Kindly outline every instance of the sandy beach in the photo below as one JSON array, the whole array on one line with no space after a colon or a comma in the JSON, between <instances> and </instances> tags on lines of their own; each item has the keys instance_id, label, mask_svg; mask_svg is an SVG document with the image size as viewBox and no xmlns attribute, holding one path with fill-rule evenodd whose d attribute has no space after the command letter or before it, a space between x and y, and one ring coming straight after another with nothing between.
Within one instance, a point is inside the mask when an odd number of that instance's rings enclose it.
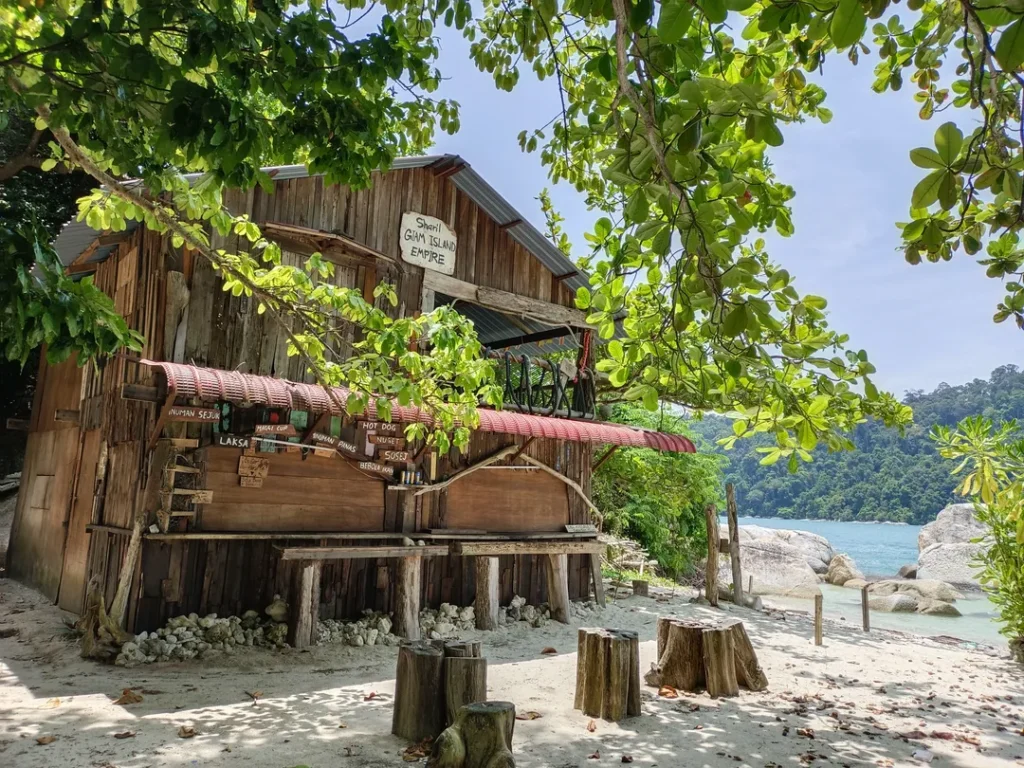
<instances>
[{"instance_id":1,"label":"sandy beach","mask_svg":"<svg viewBox=\"0 0 1024 768\"><path fill-rule=\"evenodd\" d=\"M866 634L841 622L826 622L824 646L815 648L811 623L806 616L757 613L727 605L724 609L744 620L770 682L769 691L714 701L705 694L665 698L645 686L642 715L616 724L591 720L572 708L577 624L464 633L467 638L482 639L487 659L489 699L514 701L518 712L536 711L538 719L517 722L513 746L518 766L562 768L621 765L744 767L823 765L918 766L931 755L935 766L1024 766L1024 671L999 654L883 631ZM31 590L5 579L0 587L0 765L18 768L143 768L147 766L387 766L404 764L405 743L390 734L395 648L327 646L300 653L263 650L195 662L158 664L127 669L83 661L57 610ZM642 672L654 659L657 616L713 614L713 609L689 603L689 592L663 593L657 598L628 597L611 602L599 618L583 624L640 630ZM125 688L132 688L143 700L126 706L113 703ZM182 726L196 730L190 739L177 735ZM546 646L559 653L541 655Z\"/></svg>"}]
</instances>

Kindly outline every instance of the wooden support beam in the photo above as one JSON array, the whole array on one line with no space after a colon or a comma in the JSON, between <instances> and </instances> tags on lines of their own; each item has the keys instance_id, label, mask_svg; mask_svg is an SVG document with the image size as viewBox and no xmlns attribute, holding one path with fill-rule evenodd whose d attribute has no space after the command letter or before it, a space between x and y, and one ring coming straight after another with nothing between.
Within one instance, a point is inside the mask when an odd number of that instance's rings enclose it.
<instances>
[{"instance_id":1,"label":"wooden support beam","mask_svg":"<svg viewBox=\"0 0 1024 768\"><path fill-rule=\"evenodd\" d=\"M303 561L298 564L298 574L295 580L294 595L291 601L292 613L289 624L289 641L294 648L301 649L316 644L316 634L320 597L320 582L322 561Z\"/></svg>"},{"instance_id":2,"label":"wooden support beam","mask_svg":"<svg viewBox=\"0 0 1024 768\"><path fill-rule=\"evenodd\" d=\"M591 471L594 472L602 466L614 453L619 447L618 445L613 445L608 449L596 463L592 466Z\"/></svg>"},{"instance_id":3,"label":"wooden support beam","mask_svg":"<svg viewBox=\"0 0 1024 768\"><path fill-rule=\"evenodd\" d=\"M547 554L548 599L552 618L562 623L568 623L570 615L570 604L568 586L567 554Z\"/></svg>"},{"instance_id":4,"label":"wooden support beam","mask_svg":"<svg viewBox=\"0 0 1024 768\"><path fill-rule=\"evenodd\" d=\"M535 554L544 555L601 553L606 546L597 540L591 541L520 541L496 542L478 541L452 541L450 554L456 556L490 556Z\"/></svg>"},{"instance_id":5,"label":"wooden support beam","mask_svg":"<svg viewBox=\"0 0 1024 768\"><path fill-rule=\"evenodd\" d=\"M392 532L248 532L222 532L196 531L194 532L147 534L146 538L158 541L186 541L190 540L235 541L260 540L308 540L331 539L354 540L398 540L406 538L405 534ZM102 531L105 526L90 526ZM126 531L130 533L130 529L116 529Z\"/></svg>"},{"instance_id":6,"label":"wooden support beam","mask_svg":"<svg viewBox=\"0 0 1024 768\"><path fill-rule=\"evenodd\" d=\"M411 641L420 640L419 616L420 610L421 576L422 557L404 557L397 562L397 579L395 589L394 614L394 630L397 635Z\"/></svg>"},{"instance_id":7,"label":"wooden support beam","mask_svg":"<svg viewBox=\"0 0 1024 768\"><path fill-rule=\"evenodd\" d=\"M500 573L498 556L477 556L475 560L476 591L475 602L475 616L476 628L480 630L493 630L497 628L500 606L499 601Z\"/></svg>"},{"instance_id":8,"label":"wooden support beam","mask_svg":"<svg viewBox=\"0 0 1024 768\"><path fill-rule=\"evenodd\" d=\"M583 328L593 328L586 321L586 313L576 309L519 295L509 292L470 283L430 270L425 270L423 283L424 287L460 300L468 301L501 312L505 312L516 316L525 315L536 320L557 326L567 326Z\"/></svg>"},{"instance_id":9,"label":"wooden support beam","mask_svg":"<svg viewBox=\"0 0 1024 768\"><path fill-rule=\"evenodd\" d=\"M121 390L121 398L124 399L148 402L162 402L166 400L166 390L158 387L153 387L136 384L127 383L122 385Z\"/></svg>"},{"instance_id":10,"label":"wooden support beam","mask_svg":"<svg viewBox=\"0 0 1024 768\"><path fill-rule=\"evenodd\" d=\"M419 561L422 557L445 556L449 555L449 547L441 545L425 546L360 546L318 547L275 547L281 554L280 559L284 561L342 560L349 559L384 558L415 558Z\"/></svg>"}]
</instances>

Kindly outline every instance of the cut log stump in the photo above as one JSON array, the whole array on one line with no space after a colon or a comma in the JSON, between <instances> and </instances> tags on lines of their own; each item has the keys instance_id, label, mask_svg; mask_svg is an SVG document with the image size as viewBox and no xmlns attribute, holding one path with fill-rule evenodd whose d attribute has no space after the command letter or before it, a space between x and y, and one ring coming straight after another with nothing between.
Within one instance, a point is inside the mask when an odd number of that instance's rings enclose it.
<instances>
[{"instance_id":1,"label":"cut log stump","mask_svg":"<svg viewBox=\"0 0 1024 768\"><path fill-rule=\"evenodd\" d=\"M455 641L433 640L408 642L400 646L396 674L396 685L392 733L413 742L436 738L444 728L452 723L457 713L464 705L486 701L486 659L481 656L480 641Z\"/></svg>"},{"instance_id":2,"label":"cut log stump","mask_svg":"<svg viewBox=\"0 0 1024 768\"><path fill-rule=\"evenodd\" d=\"M515 762L511 751L515 720L515 706L510 702L493 701L469 704L460 708L452 724L435 740L427 764L428 768L515 768Z\"/></svg>"},{"instance_id":3,"label":"cut log stump","mask_svg":"<svg viewBox=\"0 0 1024 768\"><path fill-rule=\"evenodd\" d=\"M632 585L633 595L647 597L649 594L649 583L647 580L639 579L632 579Z\"/></svg>"},{"instance_id":4,"label":"cut log stump","mask_svg":"<svg viewBox=\"0 0 1024 768\"><path fill-rule=\"evenodd\" d=\"M641 714L640 695L638 633L624 630L591 628L581 628L578 633L578 650L576 688L574 707L589 716L615 721Z\"/></svg>"},{"instance_id":5,"label":"cut log stump","mask_svg":"<svg viewBox=\"0 0 1024 768\"><path fill-rule=\"evenodd\" d=\"M764 691L768 685L768 680L759 664L754 650L742 621L734 618L711 622L660 617L657 624L657 641L658 661L645 676L646 683L655 686L665 685L687 691L707 690L713 697L737 695L740 686L752 691Z\"/></svg>"}]
</instances>

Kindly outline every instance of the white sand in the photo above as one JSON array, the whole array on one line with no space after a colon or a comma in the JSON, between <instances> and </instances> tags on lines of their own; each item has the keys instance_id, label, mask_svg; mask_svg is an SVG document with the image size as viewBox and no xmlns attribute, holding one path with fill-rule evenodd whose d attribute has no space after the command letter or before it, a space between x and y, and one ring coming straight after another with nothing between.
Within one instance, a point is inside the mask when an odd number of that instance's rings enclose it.
<instances>
[{"instance_id":1,"label":"white sand","mask_svg":"<svg viewBox=\"0 0 1024 768\"><path fill-rule=\"evenodd\" d=\"M703 694L666 700L645 687L643 716L614 724L598 721L594 733L587 730L589 718L573 710L576 627L552 624L542 628L466 634L483 640L489 664L489 697L542 713L541 719L517 723L513 747L518 766L586 767L621 765L624 754L633 757L633 766L698 766L914 765L913 752L926 748L935 754L933 766L1024 766L1024 671L1002 658L881 632L865 633L827 622L825 646L816 649L807 618L790 616L786 621L735 608L744 619L772 686L768 692L715 701ZM327 647L304 653L256 650L229 658L123 669L82 661L63 631L59 611L29 590L9 581L0 581L0 629L17 628L18 636L0 640L0 766L43 768L178 766L325 767L403 765L404 742L390 735L395 649ZM646 671L655 654L654 628L657 615L711 613L710 609L689 605L686 595L665 602L631 597L613 603L596 624L641 631L641 668ZM143 702L125 707L111 702L127 686L142 691ZM913 731L942 732L970 741L898 736ZM176 734L180 725L194 726L200 734L187 740ZM37 736L55 735L54 742L40 747ZM255 707L246 691L263 692ZM556 647L558 655L541 656L544 646ZM135 736L116 740L114 734L128 731ZM810 727L814 738L797 734Z\"/></svg>"}]
</instances>

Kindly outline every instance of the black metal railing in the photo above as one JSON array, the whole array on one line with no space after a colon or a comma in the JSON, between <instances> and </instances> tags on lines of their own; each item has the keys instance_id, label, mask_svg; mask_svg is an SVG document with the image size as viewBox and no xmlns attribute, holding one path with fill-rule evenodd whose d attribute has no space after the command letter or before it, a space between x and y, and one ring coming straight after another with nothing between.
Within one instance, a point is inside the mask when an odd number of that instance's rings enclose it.
<instances>
[{"instance_id":1,"label":"black metal railing","mask_svg":"<svg viewBox=\"0 0 1024 768\"><path fill-rule=\"evenodd\" d=\"M593 372L587 367L579 368L570 359L554 360L518 355L506 350L487 350L488 357L498 362L497 378L503 388L504 408L533 414L569 418L595 419L595 390Z\"/></svg>"}]
</instances>

